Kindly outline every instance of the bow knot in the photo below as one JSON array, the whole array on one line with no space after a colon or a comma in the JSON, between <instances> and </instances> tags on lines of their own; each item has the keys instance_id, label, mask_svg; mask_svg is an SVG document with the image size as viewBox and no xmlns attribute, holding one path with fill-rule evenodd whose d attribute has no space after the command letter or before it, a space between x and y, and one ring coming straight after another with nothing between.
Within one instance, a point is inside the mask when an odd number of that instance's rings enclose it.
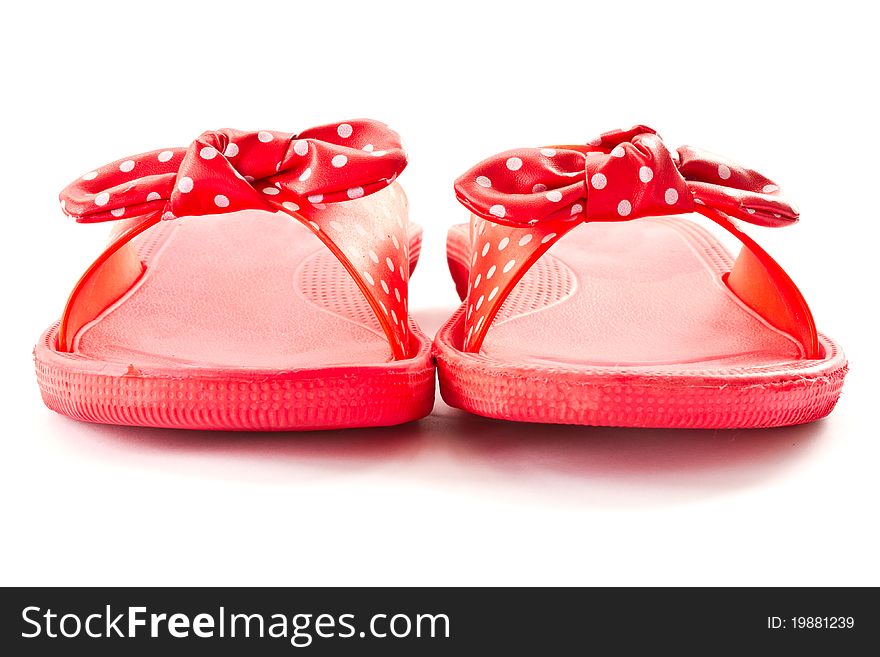
<instances>
[{"instance_id":1,"label":"bow knot","mask_svg":"<svg viewBox=\"0 0 880 657\"><path fill-rule=\"evenodd\" d=\"M406 165L406 157L397 134L381 123L370 120L354 120L310 129L296 135L281 132L259 131L248 132L229 129L205 132L186 149L178 148L153 151L115 162L88 173L64 189L60 195L63 211L82 222L95 222L142 216L155 212L164 212L163 218L214 214L249 209L275 211L292 198L317 204L349 200L373 193L389 185Z\"/></svg>"},{"instance_id":2,"label":"bow knot","mask_svg":"<svg viewBox=\"0 0 880 657\"><path fill-rule=\"evenodd\" d=\"M690 212L693 208L693 200L685 179L678 170L676 163L677 156L670 151L653 129L637 125L630 130L607 133L594 142L592 150L585 150L585 175L586 193L585 216L591 220L608 221L626 220L640 216L668 214L671 207L676 212ZM621 189L629 184L630 190Z\"/></svg>"},{"instance_id":3,"label":"bow knot","mask_svg":"<svg viewBox=\"0 0 880 657\"><path fill-rule=\"evenodd\" d=\"M799 217L796 208L778 195L778 186L762 174L735 164L724 158L686 146L671 152L653 129L640 125L627 130L608 132L584 146L565 146L507 151L484 161L459 178L454 186L459 200L474 213L496 223L519 226L551 221L622 221L647 216L687 213L705 206L754 224L776 226L792 223Z\"/></svg>"}]
</instances>

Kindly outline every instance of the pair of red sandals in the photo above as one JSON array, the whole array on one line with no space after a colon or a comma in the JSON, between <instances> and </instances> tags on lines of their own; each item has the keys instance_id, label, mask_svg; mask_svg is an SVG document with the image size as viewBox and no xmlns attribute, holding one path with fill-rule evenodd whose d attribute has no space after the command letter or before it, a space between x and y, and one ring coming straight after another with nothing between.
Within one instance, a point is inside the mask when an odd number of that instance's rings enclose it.
<instances>
[{"instance_id":1,"label":"pair of red sandals","mask_svg":"<svg viewBox=\"0 0 880 657\"><path fill-rule=\"evenodd\" d=\"M764 175L693 147L670 150L652 129L642 126L604 134L584 145L516 149L486 159L455 181L456 196L472 212L470 223L451 227L447 244L449 268L463 303L431 342L409 315L408 283L421 249L421 230L407 220L407 199L396 179L407 163L398 135L379 122L353 119L292 134L227 130L203 133L189 148L170 148L125 158L85 174L61 192L62 211L82 222L116 221L110 244L75 286L60 321L45 332L34 350L38 380L46 405L62 414L92 422L195 429L298 430L391 425L421 418L432 411L437 366L442 396L449 404L476 414L517 421L641 427L766 427L814 421L829 414L839 397L848 365L839 346L817 331L807 303L781 267L741 230L738 221L778 227L797 221L797 210ZM735 261L711 234L681 214L699 212L743 242Z\"/></svg>"}]
</instances>

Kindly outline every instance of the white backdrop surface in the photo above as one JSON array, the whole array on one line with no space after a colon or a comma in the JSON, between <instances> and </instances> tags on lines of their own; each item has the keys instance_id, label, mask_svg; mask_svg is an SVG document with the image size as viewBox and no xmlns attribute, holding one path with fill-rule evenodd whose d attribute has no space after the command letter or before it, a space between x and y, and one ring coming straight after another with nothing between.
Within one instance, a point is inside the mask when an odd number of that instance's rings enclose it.
<instances>
[{"instance_id":1,"label":"white backdrop surface","mask_svg":"<svg viewBox=\"0 0 880 657\"><path fill-rule=\"evenodd\" d=\"M15 3L4 8L0 155L3 219L2 434L0 461L0 584L880 584L877 555L878 447L876 255L880 216L874 197L880 174L876 69L880 54L869 3L565 3L546 0L538 3L276 2ZM361 115L385 121L402 134L411 162L401 180L427 237L410 304L431 334L457 305L442 249L446 227L467 217L452 195L452 179L480 159L510 147L584 141L600 131L641 122L659 129L669 143L703 146L775 177L802 211L796 227L753 232L805 291L821 329L842 344L852 364L842 400L829 419L812 425L765 431L650 431L518 425L469 416L438 402L433 417L393 429L301 434L221 434L94 426L59 417L41 405L30 352L40 332L57 318L71 286L105 240L107 226L79 226L59 214L56 193L79 173L127 154L188 143L206 128L290 130Z\"/></svg>"}]
</instances>

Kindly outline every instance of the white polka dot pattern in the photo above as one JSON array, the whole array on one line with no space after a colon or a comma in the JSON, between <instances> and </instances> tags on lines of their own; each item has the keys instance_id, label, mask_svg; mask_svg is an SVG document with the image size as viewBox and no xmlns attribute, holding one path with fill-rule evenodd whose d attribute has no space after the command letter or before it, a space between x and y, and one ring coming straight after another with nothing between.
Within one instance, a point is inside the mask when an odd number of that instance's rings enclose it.
<instances>
[{"instance_id":1,"label":"white polka dot pattern","mask_svg":"<svg viewBox=\"0 0 880 657\"><path fill-rule=\"evenodd\" d=\"M515 283L550 246L582 220L625 221L640 217L714 211L760 225L777 226L797 221L797 209L777 194L779 188L763 175L706 152L684 146L672 154L654 130L640 125L630 129L609 132L581 147L527 148L504 152L487 159L461 176L455 183L457 199L473 212L471 232L473 254L463 340L465 351L478 351L494 318Z\"/></svg>"},{"instance_id":2,"label":"white polka dot pattern","mask_svg":"<svg viewBox=\"0 0 880 657\"><path fill-rule=\"evenodd\" d=\"M125 207L125 217L137 217L160 211L170 211L177 217L216 213L218 206L213 200L220 194L228 199L227 212L245 209L273 209L268 195L278 195L283 189L300 198L321 193L324 203L340 202L371 194L388 185L405 166L405 156L397 135L378 121L355 120L311 129L296 135L269 131L245 132L228 129L204 133L188 148L163 149L123 159L87 173L62 191L66 213L81 222L109 221L117 217L110 212Z\"/></svg>"},{"instance_id":3,"label":"white polka dot pattern","mask_svg":"<svg viewBox=\"0 0 880 657\"><path fill-rule=\"evenodd\" d=\"M496 314L521 274L549 248L564 234L578 224L571 222L555 229L546 224L540 224L530 227L514 227L493 223L472 214L471 221L471 246L473 254L478 257L473 261L469 277L468 312L465 321L465 351L477 351Z\"/></svg>"},{"instance_id":4,"label":"white polka dot pattern","mask_svg":"<svg viewBox=\"0 0 880 657\"><path fill-rule=\"evenodd\" d=\"M751 223L775 226L794 221L798 215L787 202L776 194L778 187L762 175L711 154L685 146L672 154L652 128L636 126L628 130L612 131L582 147L531 148L507 151L484 161L459 178L455 186L458 199L475 214L512 226L565 218L615 220L694 211L694 199ZM735 190L735 194L725 194L725 190Z\"/></svg>"},{"instance_id":5,"label":"white polka dot pattern","mask_svg":"<svg viewBox=\"0 0 880 657\"><path fill-rule=\"evenodd\" d=\"M406 197L398 186L392 184L407 162L398 135L381 123L369 120L353 120L309 129L297 135L271 131L246 132L228 129L204 133L187 148L164 149L126 158L87 173L61 192L62 210L82 223L131 218L174 220L179 217L207 215L251 209L287 212L310 228L342 260L370 302L397 359L409 356L408 298L409 259ZM379 192L385 195L382 212L361 216L354 207L360 198Z\"/></svg>"}]
</instances>

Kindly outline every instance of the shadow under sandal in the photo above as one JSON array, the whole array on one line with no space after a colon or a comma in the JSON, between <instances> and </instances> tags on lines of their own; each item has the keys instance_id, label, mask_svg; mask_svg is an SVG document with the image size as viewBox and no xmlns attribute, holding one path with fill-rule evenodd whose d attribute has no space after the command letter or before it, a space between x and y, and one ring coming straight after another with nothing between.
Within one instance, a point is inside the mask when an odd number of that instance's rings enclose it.
<instances>
[{"instance_id":1,"label":"shadow under sandal","mask_svg":"<svg viewBox=\"0 0 880 657\"><path fill-rule=\"evenodd\" d=\"M435 346L442 397L451 405L480 415L518 421L612 426L720 428L780 426L814 421L830 413L839 397L847 367L841 348L817 331L806 301L782 268L734 223L734 219L763 226L794 224L799 215L769 178L719 157L687 146L671 152L652 129L638 125L630 130L607 133L587 145L512 150L485 160L455 181L456 196L473 213L469 224L451 228L447 246L449 266L463 304L437 335ZM680 214L698 212L743 242L735 260L713 235Z\"/></svg>"},{"instance_id":2,"label":"shadow under sandal","mask_svg":"<svg viewBox=\"0 0 880 657\"><path fill-rule=\"evenodd\" d=\"M297 430L390 425L425 417L433 406L434 372L429 341L408 314L408 281L420 251L421 231L407 222L407 199L395 179L407 162L397 134L378 121L354 120L311 129L299 134L226 130L205 133L189 147L158 150L117 161L82 176L61 193L62 210L81 222L116 221L110 244L75 286L59 323L46 330L35 349L36 372L44 401L53 410L85 421L143 426L239 430Z\"/></svg>"}]
</instances>

